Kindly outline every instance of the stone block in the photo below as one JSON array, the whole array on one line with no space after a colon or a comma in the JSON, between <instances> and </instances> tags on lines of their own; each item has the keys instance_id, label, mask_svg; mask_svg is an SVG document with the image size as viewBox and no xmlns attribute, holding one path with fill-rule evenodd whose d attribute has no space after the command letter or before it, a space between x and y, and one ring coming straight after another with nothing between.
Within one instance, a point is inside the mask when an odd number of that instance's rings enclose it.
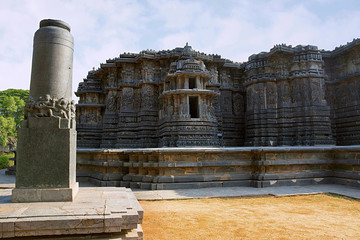
<instances>
[{"instance_id":1,"label":"stone block","mask_svg":"<svg viewBox=\"0 0 360 240\"><path fill-rule=\"evenodd\" d=\"M15 226L14 222L10 219L1 219L0 223L1 229L1 233L0 233L2 238L11 238L15 237Z\"/></svg>"},{"instance_id":2,"label":"stone block","mask_svg":"<svg viewBox=\"0 0 360 240\"><path fill-rule=\"evenodd\" d=\"M49 188L45 189L35 188L27 189L19 188L13 189L12 194L12 202L16 203L16 202L20 203L21 202L55 202L60 201L58 202L72 201L74 200L77 194L79 187L78 183L76 182L70 187L72 188Z\"/></svg>"},{"instance_id":3,"label":"stone block","mask_svg":"<svg viewBox=\"0 0 360 240\"><path fill-rule=\"evenodd\" d=\"M223 181L222 186L225 187L250 187L251 183L251 181L249 180L244 180L240 181Z\"/></svg>"},{"instance_id":4,"label":"stone block","mask_svg":"<svg viewBox=\"0 0 360 240\"><path fill-rule=\"evenodd\" d=\"M36 125L40 124L38 128L20 128L18 133L17 164L16 188L68 188L75 182L76 172L75 174L76 160L76 131L72 129L54 129L40 128L43 121L40 117L40 121L30 121ZM58 123L58 119L53 119L55 120L50 122Z\"/></svg>"},{"instance_id":5,"label":"stone block","mask_svg":"<svg viewBox=\"0 0 360 240\"><path fill-rule=\"evenodd\" d=\"M122 239L130 239L137 236L139 237L134 239L142 239L142 229L137 225L141 224L143 216L143 211L131 190L122 188L83 188L79 190L78 197L72 202L67 202L15 203L7 203L1 202L1 206L10 210L6 214L6 218L0 217L0 237L5 238L15 237L17 239L23 237L30 237L35 239L39 239L44 236L50 239L89 239L89 233L93 237L107 239L105 233L111 233L111 236L122 236ZM133 235L127 235L132 232Z\"/></svg>"}]
</instances>

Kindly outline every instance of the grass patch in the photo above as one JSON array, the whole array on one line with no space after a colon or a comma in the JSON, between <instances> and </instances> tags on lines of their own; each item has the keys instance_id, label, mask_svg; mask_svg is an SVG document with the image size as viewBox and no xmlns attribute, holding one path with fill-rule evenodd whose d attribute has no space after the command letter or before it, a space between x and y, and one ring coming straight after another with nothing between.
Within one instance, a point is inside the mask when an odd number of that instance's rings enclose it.
<instances>
[{"instance_id":1,"label":"grass patch","mask_svg":"<svg viewBox=\"0 0 360 240\"><path fill-rule=\"evenodd\" d=\"M0 155L0 169L3 169L14 165L14 161L10 160L9 159L9 158L13 158L15 155L14 153L10 153L8 154L4 154Z\"/></svg>"}]
</instances>

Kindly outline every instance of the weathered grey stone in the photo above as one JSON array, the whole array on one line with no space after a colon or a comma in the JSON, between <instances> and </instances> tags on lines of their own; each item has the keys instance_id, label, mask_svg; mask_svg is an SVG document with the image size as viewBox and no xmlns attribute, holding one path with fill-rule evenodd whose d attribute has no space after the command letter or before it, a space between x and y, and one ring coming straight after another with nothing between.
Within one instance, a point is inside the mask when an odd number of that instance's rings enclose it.
<instances>
[{"instance_id":1,"label":"weathered grey stone","mask_svg":"<svg viewBox=\"0 0 360 240\"><path fill-rule=\"evenodd\" d=\"M355 39L351 43L331 51L318 50L316 46L288 46L284 44L274 46L270 51L252 55L246 63L239 64L223 59L218 55L209 55L197 52L189 46L166 51L143 51L137 54L121 54L118 58L110 59L97 70L90 71L87 78L79 86L77 94L80 98L78 122L79 138L79 146L85 147L126 148L132 147L185 146L241 146L245 145L253 146L306 145L330 145L336 143L340 145L350 145L359 144L359 105L358 80L360 71L357 56L359 51L360 39ZM199 97L199 118L191 118L189 97ZM211 93L218 93L218 96L210 97Z\"/></svg>"},{"instance_id":2,"label":"weathered grey stone","mask_svg":"<svg viewBox=\"0 0 360 240\"><path fill-rule=\"evenodd\" d=\"M59 122L59 119L55 118L50 118L45 120L42 128L23 128L19 129L19 143L17 149L18 158L17 167L17 175L16 188L44 188L48 187L52 188L70 188L75 181L76 135L75 129L66 129L48 128L46 123ZM29 123L38 119L29 119Z\"/></svg>"},{"instance_id":3,"label":"weathered grey stone","mask_svg":"<svg viewBox=\"0 0 360 240\"><path fill-rule=\"evenodd\" d=\"M78 149L78 155L82 158L86 156L93 160L92 154L104 159L108 158L107 154L120 153L128 157L122 158L126 161L138 161L138 154L142 153L142 159L149 159L153 162L166 160L167 162L174 163L181 160L184 154L188 162L191 158L196 164L189 164L194 167L185 168L174 165L167 167L151 165L147 167L140 165L136 167L132 166L119 182L120 186L145 189L164 189L197 188L215 185L220 186L250 186L261 187L282 185L316 184L319 179L324 183L330 183L334 177L348 179L350 184L360 181L359 166L360 146L349 146L345 147L337 146L311 146L307 147L280 147L214 148L168 148L134 149ZM97 181L91 178L94 164L88 163L88 173L89 179L100 186L106 186L108 181ZM201 164L209 159L222 159L214 164ZM107 166L108 170L113 171L111 166ZM199 158L198 156L203 156L206 152L206 157ZM83 170L87 169L83 164ZM81 173L86 174L86 171Z\"/></svg>"},{"instance_id":4,"label":"weathered grey stone","mask_svg":"<svg viewBox=\"0 0 360 240\"><path fill-rule=\"evenodd\" d=\"M63 98L67 99L71 99L72 95L72 76L73 54L73 38L70 32L70 26L65 22L58 20L47 19L41 21L39 30L35 34L34 38L33 53L32 68L31 75L30 94L35 100L47 94L54 98L59 99Z\"/></svg>"},{"instance_id":5,"label":"weathered grey stone","mask_svg":"<svg viewBox=\"0 0 360 240\"><path fill-rule=\"evenodd\" d=\"M16 188L13 192L12 202L49 201L72 201L76 195L77 190L76 177L76 144L75 111L74 101L71 101L72 89L73 38L70 33L70 27L62 21L48 19L40 21L40 29L35 33L30 90L30 95L26 103L25 112L25 118L18 132L17 161Z\"/></svg>"},{"instance_id":6,"label":"weathered grey stone","mask_svg":"<svg viewBox=\"0 0 360 240\"><path fill-rule=\"evenodd\" d=\"M94 237L104 237L101 239L107 239L105 233L112 233L112 236L121 236L121 239L142 239L142 230L138 225L142 223L143 215L142 209L132 192L127 189L121 188L82 188L79 192L78 196L73 202L21 203L11 203L1 202L2 207L9 210L0 212L0 237L5 238L15 237L18 239L25 237L40 238L47 235L49 239L81 239L86 239ZM137 232L137 235L131 235L130 232Z\"/></svg>"},{"instance_id":7,"label":"weathered grey stone","mask_svg":"<svg viewBox=\"0 0 360 240\"><path fill-rule=\"evenodd\" d=\"M359 61L360 39L355 39L351 43L331 51L318 50L316 46L288 46L284 44L274 46L270 51L250 56L247 62L238 65L217 55L208 55L194 51L190 46L166 51L143 51L138 54L121 54L118 58L110 59L97 70L90 71L87 78L79 86L77 93L79 97L79 114L77 119L79 134L78 142L81 147L109 148L109 153L114 148L127 148L122 151L121 168L115 169L125 174L121 181L122 186L162 188L162 183L195 183L183 186L200 187L194 182L215 181L233 181L249 179L257 186L266 186L261 181L268 179L272 181L284 180L280 184L294 184L293 179L304 179L304 183L311 183L310 178L345 178L344 183L356 181L359 162L355 155L338 153L339 149L299 148L281 148L253 150L244 149L231 155L229 146L291 146L352 145L359 144L360 134ZM190 97L198 97L198 118L192 118ZM195 146L227 146L208 150L200 150ZM97 163L81 163L85 172ZM157 150L158 146L173 146L179 149ZM185 150L177 146L193 147ZM105 158L108 153L101 153L101 158ZM134 149L142 146L149 149ZM112 171L116 168L105 167ZM128 148L134 148L133 153ZM103 179L99 173L98 179Z\"/></svg>"}]
</instances>

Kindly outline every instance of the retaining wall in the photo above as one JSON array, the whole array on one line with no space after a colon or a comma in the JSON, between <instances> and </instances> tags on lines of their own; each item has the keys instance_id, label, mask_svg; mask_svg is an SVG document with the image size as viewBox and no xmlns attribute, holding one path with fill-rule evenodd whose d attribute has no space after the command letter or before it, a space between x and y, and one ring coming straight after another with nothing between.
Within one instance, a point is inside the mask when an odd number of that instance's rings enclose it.
<instances>
[{"instance_id":1,"label":"retaining wall","mask_svg":"<svg viewBox=\"0 0 360 240\"><path fill-rule=\"evenodd\" d=\"M169 189L215 187L248 186L260 188L265 187L306 185L331 183L342 184L360 187L360 146L327 146L321 147L245 147L223 148L159 148L115 149L77 149L77 173L78 181L88 181L99 186L117 186L146 189Z\"/></svg>"}]
</instances>

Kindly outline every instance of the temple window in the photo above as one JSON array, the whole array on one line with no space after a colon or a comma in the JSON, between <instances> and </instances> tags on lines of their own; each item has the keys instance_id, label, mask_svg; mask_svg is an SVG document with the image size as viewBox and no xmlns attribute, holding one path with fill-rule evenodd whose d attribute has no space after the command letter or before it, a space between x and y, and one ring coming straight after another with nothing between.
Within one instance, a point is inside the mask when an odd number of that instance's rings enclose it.
<instances>
[{"instance_id":1,"label":"temple window","mask_svg":"<svg viewBox=\"0 0 360 240\"><path fill-rule=\"evenodd\" d=\"M192 89L197 88L196 83L196 79L194 78L189 78L189 89Z\"/></svg>"},{"instance_id":2,"label":"temple window","mask_svg":"<svg viewBox=\"0 0 360 240\"><path fill-rule=\"evenodd\" d=\"M189 96L189 109L190 117L193 118L199 118L199 100L197 96Z\"/></svg>"}]
</instances>

